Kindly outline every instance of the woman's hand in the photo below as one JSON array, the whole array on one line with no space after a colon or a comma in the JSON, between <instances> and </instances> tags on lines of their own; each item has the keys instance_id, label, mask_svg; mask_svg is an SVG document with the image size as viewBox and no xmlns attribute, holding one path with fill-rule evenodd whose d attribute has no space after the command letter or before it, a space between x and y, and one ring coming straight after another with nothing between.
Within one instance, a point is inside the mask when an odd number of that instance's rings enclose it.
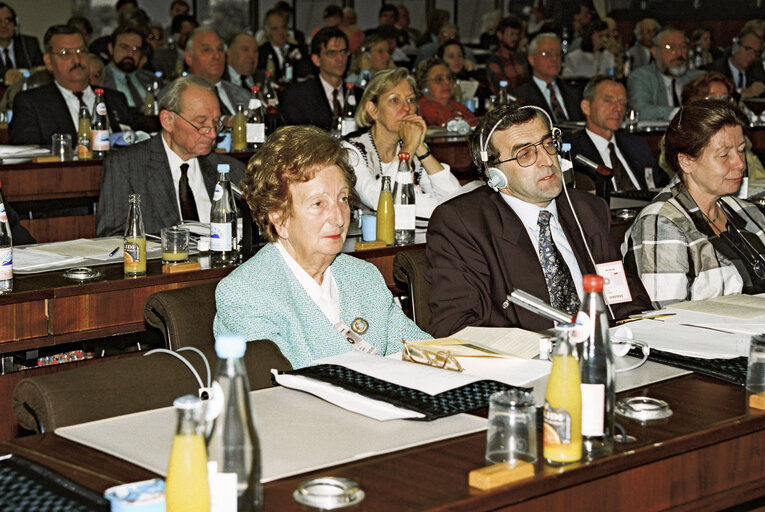
<instances>
[{"instance_id":1,"label":"woman's hand","mask_svg":"<svg viewBox=\"0 0 765 512\"><path fill-rule=\"evenodd\" d=\"M403 119L399 126L399 136L402 141L402 150L410 154L410 157L416 154L423 154L427 151L424 145L425 136L427 131L427 125L423 118L415 114L410 114Z\"/></svg>"}]
</instances>

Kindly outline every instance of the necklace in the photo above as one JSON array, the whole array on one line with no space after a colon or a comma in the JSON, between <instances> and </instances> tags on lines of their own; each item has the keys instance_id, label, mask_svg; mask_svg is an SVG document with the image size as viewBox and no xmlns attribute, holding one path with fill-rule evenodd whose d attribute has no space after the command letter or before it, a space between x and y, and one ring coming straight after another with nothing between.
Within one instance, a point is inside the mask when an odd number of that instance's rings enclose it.
<instances>
[{"instance_id":1,"label":"necklace","mask_svg":"<svg viewBox=\"0 0 765 512\"><path fill-rule=\"evenodd\" d=\"M701 214L707 221L712 227L713 231L719 230L721 235L722 235L723 230L716 226L715 222L719 219L722 212L722 208L719 203L719 200L714 203L717 207L717 214L714 219L710 219L699 206L698 210Z\"/></svg>"},{"instance_id":2,"label":"necklace","mask_svg":"<svg viewBox=\"0 0 765 512\"><path fill-rule=\"evenodd\" d=\"M751 243L746 239L733 222L727 222L725 231L720 231L720 235L745 261L752 269L756 277L760 279L765 279L765 265L763 262L763 257ZM731 234L735 234L736 238L740 243L736 243ZM719 213L723 208L718 204L718 219Z\"/></svg>"},{"instance_id":3,"label":"necklace","mask_svg":"<svg viewBox=\"0 0 765 512\"><path fill-rule=\"evenodd\" d=\"M381 175L384 173L383 167L383 163L382 161L371 130L368 133L371 144L375 154L377 158L377 173L374 179L379 180ZM397 146L397 153L401 145L401 141L398 141ZM372 161L373 165L375 163Z\"/></svg>"}]
</instances>

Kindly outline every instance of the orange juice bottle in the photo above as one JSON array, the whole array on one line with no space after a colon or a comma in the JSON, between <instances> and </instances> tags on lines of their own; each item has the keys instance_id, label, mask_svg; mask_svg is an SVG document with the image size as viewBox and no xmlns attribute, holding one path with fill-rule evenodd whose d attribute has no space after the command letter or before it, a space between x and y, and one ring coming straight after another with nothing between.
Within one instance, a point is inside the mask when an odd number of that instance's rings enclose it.
<instances>
[{"instance_id":1,"label":"orange juice bottle","mask_svg":"<svg viewBox=\"0 0 765 512\"><path fill-rule=\"evenodd\" d=\"M395 216L391 186L391 181L389 176L382 176L382 185L377 208L377 221L376 228L377 240L385 241L386 245L393 245L395 240Z\"/></svg>"},{"instance_id":2,"label":"orange juice bottle","mask_svg":"<svg viewBox=\"0 0 765 512\"><path fill-rule=\"evenodd\" d=\"M191 395L184 395L174 401L178 419L175 435L173 441L167 475L165 495L167 512L210 512L210 499L207 469L207 455L203 433L204 426L202 401L198 397Z\"/></svg>"},{"instance_id":3,"label":"orange juice bottle","mask_svg":"<svg viewBox=\"0 0 765 512\"><path fill-rule=\"evenodd\" d=\"M573 333L574 324L564 324L557 327L557 344L552 363L552 369L548 381L543 412L543 456L550 465L562 465L578 461L582 458L581 411L582 410L581 383L579 364L569 337Z\"/></svg>"},{"instance_id":4,"label":"orange juice bottle","mask_svg":"<svg viewBox=\"0 0 765 512\"><path fill-rule=\"evenodd\" d=\"M124 233L124 275L130 277L142 276L146 274L146 238L140 208L140 196L137 194L130 194L129 199L130 205Z\"/></svg>"}]
</instances>

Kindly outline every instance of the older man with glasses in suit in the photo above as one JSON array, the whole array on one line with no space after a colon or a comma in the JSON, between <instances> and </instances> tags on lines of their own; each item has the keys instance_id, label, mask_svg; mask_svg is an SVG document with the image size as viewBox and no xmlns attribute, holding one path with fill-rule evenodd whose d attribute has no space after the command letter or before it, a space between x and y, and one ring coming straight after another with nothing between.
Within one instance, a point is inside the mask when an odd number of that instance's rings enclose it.
<instances>
[{"instance_id":1,"label":"older man with glasses in suit","mask_svg":"<svg viewBox=\"0 0 765 512\"><path fill-rule=\"evenodd\" d=\"M231 181L238 184L243 175L244 164L232 158L212 152L214 142L221 125L220 106L212 86L200 77L190 75L178 79L169 85L160 102L161 132L148 140L111 154L104 162L97 213L97 236L121 235L128 209L128 195L141 194L141 206L145 228L148 233L158 233L163 227L175 225L184 220L192 220L209 223L211 200L217 177L217 166L222 163L229 164Z\"/></svg>"}]
</instances>

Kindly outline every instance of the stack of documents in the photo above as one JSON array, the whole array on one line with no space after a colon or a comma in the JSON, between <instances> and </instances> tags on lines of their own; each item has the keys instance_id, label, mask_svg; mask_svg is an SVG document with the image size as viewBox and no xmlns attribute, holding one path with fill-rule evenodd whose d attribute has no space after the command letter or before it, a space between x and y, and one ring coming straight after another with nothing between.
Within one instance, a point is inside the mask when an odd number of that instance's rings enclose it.
<instances>
[{"instance_id":1,"label":"stack of documents","mask_svg":"<svg viewBox=\"0 0 765 512\"><path fill-rule=\"evenodd\" d=\"M4 145L0 145L0 161L4 164L9 164L20 163L30 161L35 157L39 156L50 155L50 148L42 148L37 145L24 145L20 146Z\"/></svg>"}]
</instances>

